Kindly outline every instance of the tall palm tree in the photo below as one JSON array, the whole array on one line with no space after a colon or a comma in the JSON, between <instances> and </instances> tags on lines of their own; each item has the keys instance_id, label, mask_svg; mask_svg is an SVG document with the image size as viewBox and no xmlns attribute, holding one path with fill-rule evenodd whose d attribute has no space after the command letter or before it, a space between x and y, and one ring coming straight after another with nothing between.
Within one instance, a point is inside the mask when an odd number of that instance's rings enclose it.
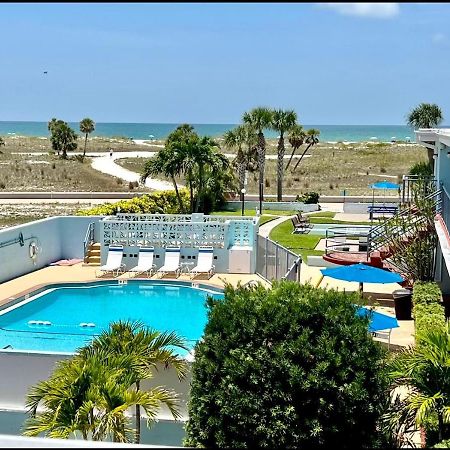
<instances>
[{"instance_id":1,"label":"tall palm tree","mask_svg":"<svg viewBox=\"0 0 450 450\"><path fill-rule=\"evenodd\" d=\"M272 111L266 107L257 107L248 112L245 112L242 119L244 123L248 125L257 133L258 139L258 156L259 178L259 203L260 213L262 213L262 205L264 194L264 182L265 160L265 151L266 143L263 131L271 126L272 118Z\"/></svg>"},{"instance_id":2,"label":"tall palm tree","mask_svg":"<svg viewBox=\"0 0 450 450\"><path fill-rule=\"evenodd\" d=\"M87 142L88 135L94 131L95 129L95 123L92 119L88 118L85 118L80 121L80 132L84 134L85 134L85 141L84 145L83 158L85 157Z\"/></svg>"},{"instance_id":3,"label":"tall palm tree","mask_svg":"<svg viewBox=\"0 0 450 450\"><path fill-rule=\"evenodd\" d=\"M438 126L442 123L443 119L443 115L441 110L439 106L435 104L425 103L421 103L416 107L411 110L408 114L406 118L408 125L414 129L423 128L434 128ZM428 156L430 164L434 167L434 161L433 156L435 150L427 148L428 152Z\"/></svg>"},{"instance_id":4,"label":"tall palm tree","mask_svg":"<svg viewBox=\"0 0 450 450\"><path fill-rule=\"evenodd\" d=\"M295 166L292 172L296 172L295 171L302 160L304 156L308 150L319 142L319 137L320 131L316 129L310 129L306 131L305 138L305 142L307 146L300 157Z\"/></svg>"},{"instance_id":5,"label":"tall palm tree","mask_svg":"<svg viewBox=\"0 0 450 450\"><path fill-rule=\"evenodd\" d=\"M449 424L450 420L450 330L448 326L444 329L430 329L421 335L420 344L403 351L395 357L390 366L390 375L393 382L393 388L400 386L408 390L408 394L402 401L402 410L414 412L417 426L421 426L431 418L437 419L439 441L450 438Z\"/></svg>"},{"instance_id":6,"label":"tall palm tree","mask_svg":"<svg viewBox=\"0 0 450 450\"><path fill-rule=\"evenodd\" d=\"M233 165L237 168L239 184L239 192L241 193L242 189L244 188L245 180L246 163L245 159L245 151L243 147L247 142L247 137L246 126L240 125L233 129L228 131L224 135L224 144L227 148L232 149L236 149L236 156L233 161Z\"/></svg>"},{"instance_id":7,"label":"tall palm tree","mask_svg":"<svg viewBox=\"0 0 450 450\"><path fill-rule=\"evenodd\" d=\"M305 133L302 125L296 123L291 129L288 136L288 141L292 148L292 152L289 160L285 168L287 170L293 158L296 151L303 145L305 137Z\"/></svg>"},{"instance_id":8,"label":"tall palm tree","mask_svg":"<svg viewBox=\"0 0 450 450\"><path fill-rule=\"evenodd\" d=\"M285 151L284 134L290 130L296 125L297 115L295 111L291 110L285 110L278 109L278 110L273 110L271 128L280 133L277 148L277 199L280 203L282 200L282 185L284 169L284 159Z\"/></svg>"},{"instance_id":9,"label":"tall palm tree","mask_svg":"<svg viewBox=\"0 0 450 450\"><path fill-rule=\"evenodd\" d=\"M91 344L80 352L81 356L92 354L104 355L104 359L115 358L123 354L132 355L137 363L129 368L128 373L130 384L136 385L136 393L140 392L141 380L152 377L152 372L162 365L166 368L173 367L181 381L187 374L187 366L183 358L176 353L175 349L181 349L188 350L185 341L173 332L166 332L162 333L148 328L140 321L119 321L111 324L109 329L103 332L93 340ZM140 443L140 411L141 403L136 403L136 414L135 443Z\"/></svg>"},{"instance_id":10,"label":"tall palm tree","mask_svg":"<svg viewBox=\"0 0 450 450\"><path fill-rule=\"evenodd\" d=\"M219 146L212 138L205 136L199 140L196 160L197 166L197 195L195 209L196 213L200 211L200 205L203 200L206 189L207 174L218 175L229 170L230 168L230 163L227 157L219 151Z\"/></svg>"}]
</instances>

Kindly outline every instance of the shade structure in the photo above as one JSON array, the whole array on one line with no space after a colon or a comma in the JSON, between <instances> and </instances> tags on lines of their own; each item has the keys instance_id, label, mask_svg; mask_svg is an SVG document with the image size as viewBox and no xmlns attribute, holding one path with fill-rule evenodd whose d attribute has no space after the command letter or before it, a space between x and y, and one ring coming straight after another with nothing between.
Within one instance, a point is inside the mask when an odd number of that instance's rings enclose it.
<instances>
[{"instance_id":1,"label":"shade structure","mask_svg":"<svg viewBox=\"0 0 450 450\"><path fill-rule=\"evenodd\" d=\"M405 280L398 274L374 267L360 263L356 264L334 268L329 268L321 269L323 276L327 276L344 281L364 283L399 283Z\"/></svg>"},{"instance_id":2,"label":"shade structure","mask_svg":"<svg viewBox=\"0 0 450 450\"><path fill-rule=\"evenodd\" d=\"M385 180L383 181L377 182L371 185L370 187L373 189L398 189L399 187L399 185L395 183L393 183Z\"/></svg>"},{"instance_id":3,"label":"shade structure","mask_svg":"<svg viewBox=\"0 0 450 450\"><path fill-rule=\"evenodd\" d=\"M357 315L363 317L368 315L370 319L368 331L370 332L374 332L400 327L396 318L369 309L364 307L359 307L357 311Z\"/></svg>"}]
</instances>

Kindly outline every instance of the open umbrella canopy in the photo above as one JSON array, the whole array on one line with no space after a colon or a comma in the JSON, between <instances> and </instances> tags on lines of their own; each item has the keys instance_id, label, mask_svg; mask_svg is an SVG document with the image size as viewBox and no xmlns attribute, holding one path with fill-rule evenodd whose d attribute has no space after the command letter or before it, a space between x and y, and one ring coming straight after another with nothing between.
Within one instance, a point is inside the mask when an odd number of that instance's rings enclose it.
<instances>
[{"instance_id":1,"label":"open umbrella canopy","mask_svg":"<svg viewBox=\"0 0 450 450\"><path fill-rule=\"evenodd\" d=\"M327 276L344 281L364 283L399 283L405 280L398 274L360 263L356 264L334 268L329 268L321 269L323 276Z\"/></svg>"},{"instance_id":2,"label":"open umbrella canopy","mask_svg":"<svg viewBox=\"0 0 450 450\"><path fill-rule=\"evenodd\" d=\"M388 316L388 315L377 312L364 307L360 307L357 311L357 315L362 317L368 315L370 319L369 326L369 331L372 332L395 328L399 327L398 320L394 317Z\"/></svg>"},{"instance_id":3,"label":"open umbrella canopy","mask_svg":"<svg viewBox=\"0 0 450 450\"><path fill-rule=\"evenodd\" d=\"M373 189L398 189L399 187L399 185L385 180L383 181L377 182L371 185L370 187Z\"/></svg>"}]
</instances>

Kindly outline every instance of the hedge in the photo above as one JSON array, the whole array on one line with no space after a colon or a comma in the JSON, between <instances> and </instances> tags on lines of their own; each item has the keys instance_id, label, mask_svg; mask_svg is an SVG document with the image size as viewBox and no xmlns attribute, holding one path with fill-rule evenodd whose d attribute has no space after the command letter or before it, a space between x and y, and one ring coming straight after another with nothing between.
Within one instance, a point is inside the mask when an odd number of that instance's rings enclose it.
<instances>
[{"instance_id":1,"label":"hedge","mask_svg":"<svg viewBox=\"0 0 450 450\"><path fill-rule=\"evenodd\" d=\"M414 285L412 298L414 307L413 308L413 314L415 319L416 339L416 343L419 344L421 335L431 329L444 329L446 324L444 307L440 304L442 296L439 286L433 282L416 282Z\"/></svg>"},{"instance_id":2,"label":"hedge","mask_svg":"<svg viewBox=\"0 0 450 450\"><path fill-rule=\"evenodd\" d=\"M82 210L78 211L77 215L116 215L120 207L120 213L165 214L178 214L181 212L175 191L168 191L160 191L133 198L128 200L123 200L113 203L105 203L86 210ZM189 211L189 193L185 188L179 191L183 203L184 211Z\"/></svg>"}]
</instances>

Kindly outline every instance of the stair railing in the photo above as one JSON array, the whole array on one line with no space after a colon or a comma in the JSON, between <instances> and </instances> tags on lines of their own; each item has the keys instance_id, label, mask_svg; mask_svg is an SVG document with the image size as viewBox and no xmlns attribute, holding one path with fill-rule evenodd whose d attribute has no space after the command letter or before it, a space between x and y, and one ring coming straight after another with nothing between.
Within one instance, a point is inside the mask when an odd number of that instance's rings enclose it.
<instances>
[{"instance_id":1,"label":"stair railing","mask_svg":"<svg viewBox=\"0 0 450 450\"><path fill-rule=\"evenodd\" d=\"M85 259L88 254L89 248L91 244L95 243L94 231L95 233L95 222L91 222L88 226L85 237L84 242L84 257Z\"/></svg>"}]
</instances>

